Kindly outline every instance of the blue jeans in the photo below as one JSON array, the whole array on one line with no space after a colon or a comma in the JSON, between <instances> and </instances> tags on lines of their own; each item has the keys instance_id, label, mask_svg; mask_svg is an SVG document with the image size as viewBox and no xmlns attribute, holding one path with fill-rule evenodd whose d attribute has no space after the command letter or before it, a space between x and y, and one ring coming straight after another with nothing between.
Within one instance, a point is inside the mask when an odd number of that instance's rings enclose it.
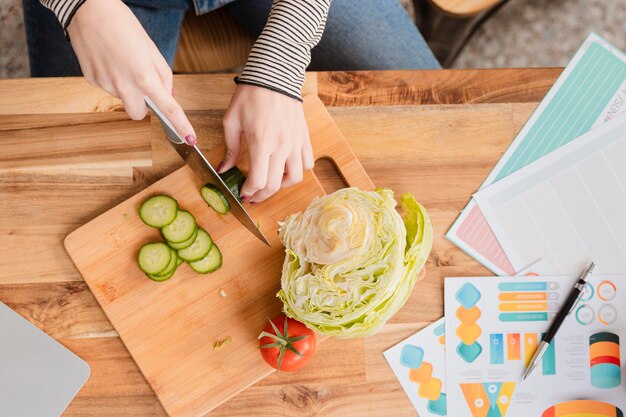
<instances>
[{"instance_id":1,"label":"blue jeans","mask_svg":"<svg viewBox=\"0 0 626 417\"><path fill-rule=\"evenodd\" d=\"M410 18L397 0L333 0L322 40L312 51L312 60L308 69L320 71L345 70L427 69L440 69L440 65ZM196 0L128 0L126 2L171 66L174 60L181 25L186 10L205 12L207 8L225 5L226 9L255 37L259 35L265 25L272 0ZM80 67L73 51L54 15L36 0L23 0L26 30L31 71L31 76L64 76L81 75Z\"/></svg>"}]
</instances>

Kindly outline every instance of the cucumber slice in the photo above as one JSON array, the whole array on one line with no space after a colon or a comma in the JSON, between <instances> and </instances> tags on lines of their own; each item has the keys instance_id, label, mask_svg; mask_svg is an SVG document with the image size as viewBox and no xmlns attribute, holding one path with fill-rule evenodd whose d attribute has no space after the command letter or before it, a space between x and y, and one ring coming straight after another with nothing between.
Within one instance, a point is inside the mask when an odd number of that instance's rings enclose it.
<instances>
[{"instance_id":1,"label":"cucumber slice","mask_svg":"<svg viewBox=\"0 0 626 417\"><path fill-rule=\"evenodd\" d=\"M192 245L187 248L178 251L178 256L182 259L188 262L191 262L199 260L205 257L209 252L213 243L210 235L203 229L198 229L197 237L195 241Z\"/></svg>"},{"instance_id":2,"label":"cucumber slice","mask_svg":"<svg viewBox=\"0 0 626 417\"><path fill-rule=\"evenodd\" d=\"M192 245L196 239L197 235L199 229L197 227L193 234L190 238L183 242L177 243L166 241L166 242L172 249L179 250L184 249Z\"/></svg>"},{"instance_id":3,"label":"cucumber slice","mask_svg":"<svg viewBox=\"0 0 626 417\"><path fill-rule=\"evenodd\" d=\"M176 218L172 223L162 228L161 231L166 240L173 243L181 243L191 238L197 228L196 221L192 214L187 211L182 210L178 210Z\"/></svg>"},{"instance_id":4,"label":"cucumber slice","mask_svg":"<svg viewBox=\"0 0 626 417\"><path fill-rule=\"evenodd\" d=\"M206 274L213 272L220 268L222 264L222 255L217 246L213 244L208 254L203 258L197 261L191 262L189 264L191 268L195 271L199 273Z\"/></svg>"},{"instance_id":5,"label":"cucumber slice","mask_svg":"<svg viewBox=\"0 0 626 417\"><path fill-rule=\"evenodd\" d=\"M169 279L175 274L176 270L176 268L175 267L172 271L167 274L163 275L158 275L146 274L150 279L154 281L161 282L165 281Z\"/></svg>"},{"instance_id":6,"label":"cucumber slice","mask_svg":"<svg viewBox=\"0 0 626 417\"><path fill-rule=\"evenodd\" d=\"M184 261L184 260L177 256L177 267L181 265Z\"/></svg>"},{"instance_id":7,"label":"cucumber slice","mask_svg":"<svg viewBox=\"0 0 626 417\"><path fill-rule=\"evenodd\" d=\"M216 187L211 184L207 184L201 188L200 192L202 197L207 204L215 211L220 214L224 215L228 213L230 206L227 200L223 194Z\"/></svg>"},{"instance_id":8,"label":"cucumber slice","mask_svg":"<svg viewBox=\"0 0 626 417\"><path fill-rule=\"evenodd\" d=\"M158 274L164 272L168 267L174 252L165 243L160 242L156 243L150 243L143 245L138 253L138 264L141 270L148 274Z\"/></svg>"},{"instance_id":9,"label":"cucumber slice","mask_svg":"<svg viewBox=\"0 0 626 417\"><path fill-rule=\"evenodd\" d=\"M146 225L157 228L161 228L173 222L177 216L178 204L176 200L166 195L156 195L149 198L142 203L139 209L139 215L141 219Z\"/></svg>"},{"instance_id":10,"label":"cucumber slice","mask_svg":"<svg viewBox=\"0 0 626 417\"><path fill-rule=\"evenodd\" d=\"M241 188L246 179L246 178L242 171L235 166L229 170L224 173L220 174L220 176L224 182L239 201L242 201L240 191Z\"/></svg>"}]
</instances>

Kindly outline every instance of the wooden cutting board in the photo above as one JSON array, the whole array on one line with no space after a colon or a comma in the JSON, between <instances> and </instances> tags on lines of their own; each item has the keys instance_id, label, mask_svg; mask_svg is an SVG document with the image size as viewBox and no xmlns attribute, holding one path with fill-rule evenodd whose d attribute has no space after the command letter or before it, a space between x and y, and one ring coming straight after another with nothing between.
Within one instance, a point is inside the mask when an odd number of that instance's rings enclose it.
<instances>
[{"instance_id":1,"label":"wooden cutting board","mask_svg":"<svg viewBox=\"0 0 626 417\"><path fill-rule=\"evenodd\" d=\"M201 181L186 165L72 233L65 240L66 249L170 417L201 416L274 371L259 357L257 337L268 318L280 313L281 304L275 295L279 289L284 249L277 236L278 221L305 208L313 198L325 194L313 172L307 172L301 184L282 191L258 206L248 206L249 211L271 243L269 248L258 240L231 215L221 216L209 209L200 196ZM149 280L136 265L136 253L143 243L162 239L157 231L143 224L137 214L140 203L149 195L165 192L177 199L181 207L193 213L199 224L210 233L223 253L224 261L221 270L209 275L198 275L184 263L169 281L160 283ZM315 95L305 98L305 110L316 159L327 157L333 161L346 184L372 190L374 186L321 102ZM218 164L223 154L223 148L216 148L205 154L212 164ZM213 349L214 343L232 337L232 343L220 349Z\"/></svg>"}]
</instances>

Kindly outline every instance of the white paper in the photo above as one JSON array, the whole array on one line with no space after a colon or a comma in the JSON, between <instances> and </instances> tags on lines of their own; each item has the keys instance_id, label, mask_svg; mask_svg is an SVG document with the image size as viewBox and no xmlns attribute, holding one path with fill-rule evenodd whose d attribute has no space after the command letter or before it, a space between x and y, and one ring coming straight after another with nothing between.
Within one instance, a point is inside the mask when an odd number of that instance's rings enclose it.
<instances>
[{"instance_id":1,"label":"white paper","mask_svg":"<svg viewBox=\"0 0 626 417\"><path fill-rule=\"evenodd\" d=\"M626 275L592 276L581 301L561 327L543 360L526 381L522 381L521 377L540 340L577 278L573 276L557 276L461 278L445 278L446 355L448 414L454 416L485 417L489 416L514 417L567 415L617 415L600 413L600 409L626 410L626 370L619 367L625 354L626 322ZM579 414L550 414L554 406L563 408L578 407ZM592 407L598 414L584 414L581 407ZM578 399L596 401L585 405L570 402Z\"/></svg>"}]
</instances>

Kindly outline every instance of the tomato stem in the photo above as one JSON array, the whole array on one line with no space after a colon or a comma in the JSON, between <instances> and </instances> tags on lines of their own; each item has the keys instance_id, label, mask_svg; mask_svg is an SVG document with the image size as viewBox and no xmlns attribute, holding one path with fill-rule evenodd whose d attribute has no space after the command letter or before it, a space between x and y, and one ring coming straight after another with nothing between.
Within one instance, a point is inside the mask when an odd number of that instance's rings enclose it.
<instances>
[{"instance_id":1,"label":"tomato stem","mask_svg":"<svg viewBox=\"0 0 626 417\"><path fill-rule=\"evenodd\" d=\"M289 350L301 357L304 356L292 344L296 342L307 338L310 335L306 335L294 337L289 337L288 332L288 319L285 317L284 324L284 329L282 333L274 323L268 317L268 320L275 334L264 331L260 334L258 338L268 337L276 340L276 342L260 346L261 349L279 347L279 355L278 359L277 370L280 370L285 352Z\"/></svg>"}]
</instances>

